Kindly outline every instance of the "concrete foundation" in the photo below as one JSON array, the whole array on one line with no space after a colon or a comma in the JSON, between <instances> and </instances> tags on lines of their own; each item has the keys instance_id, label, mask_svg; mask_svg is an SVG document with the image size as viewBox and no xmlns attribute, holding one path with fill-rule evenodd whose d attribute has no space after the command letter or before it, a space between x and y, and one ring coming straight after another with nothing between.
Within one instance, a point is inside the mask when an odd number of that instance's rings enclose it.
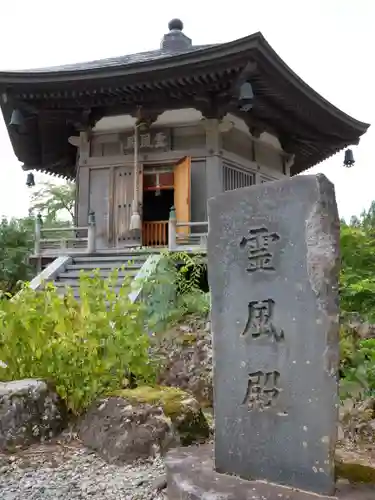
<instances>
[{"instance_id":1,"label":"concrete foundation","mask_svg":"<svg viewBox=\"0 0 375 500\"><path fill-rule=\"evenodd\" d=\"M338 483L336 497L319 496L315 494L258 481L247 481L234 476L219 474L214 469L213 452L211 445L184 448L171 451L166 458L167 480L167 499L172 500L337 500L375 500L375 486L354 486Z\"/></svg>"}]
</instances>

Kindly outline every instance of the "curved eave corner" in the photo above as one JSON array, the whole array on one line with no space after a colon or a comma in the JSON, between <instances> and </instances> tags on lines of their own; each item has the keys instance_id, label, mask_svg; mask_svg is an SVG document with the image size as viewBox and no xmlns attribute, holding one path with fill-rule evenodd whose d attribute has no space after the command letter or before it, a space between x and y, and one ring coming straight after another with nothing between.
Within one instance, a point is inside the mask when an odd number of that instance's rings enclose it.
<instances>
[{"instance_id":1,"label":"curved eave corner","mask_svg":"<svg viewBox=\"0 0 375 500\"><path fill-rule=\"evenodd\" d=\"M281 77L298 91L304 95L311 103L313 105L317 106L339 121L354 129L358 137L364 134L370 126L369 124L358 120L339 109L317 92L303 80L291 69L271 46L262 35L259 39L259 49L260 53Z\"/></svg>"}]
</instances>

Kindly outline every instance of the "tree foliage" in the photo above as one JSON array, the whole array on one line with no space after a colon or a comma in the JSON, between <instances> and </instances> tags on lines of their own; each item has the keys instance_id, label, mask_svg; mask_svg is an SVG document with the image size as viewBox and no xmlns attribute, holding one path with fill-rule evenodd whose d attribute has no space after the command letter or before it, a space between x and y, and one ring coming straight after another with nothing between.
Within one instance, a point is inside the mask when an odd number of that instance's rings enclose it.
<instances>
[{"instance_id":1,"label":"tree foliage","mask_svg":"<svg viewBox=\"0 0 375 500\"><path fill-rule=\"evenodd\" d=\"M342 220L341 227L341 263L340 286L340 301L342 321L341 332L341 367L342 381L341 385L345 398L348 394L352 397L375 397L375 339L369 338L361 338L355 327L350 325L350 316L355 314L362 320L374 324L375 320L375 202L373 202L368 211L364 211L360 217L352 217L348 225Z\"/></svg>"},{"instance_id":2,"label":"tree foliage","mask_svg":"<svg viewBox=\"0 0 375 500\"><path fill-rule=\"evenodd\" d=\"M29 261L29 257L32 251L34 237L35 217L37 213L42 213L44 227L57 228L71 224L74 218L75 186L71 183L58 185L48 182L42 184L35 192L32 197L30 213L34 216L17 219L2 219L0 225L0 291L11 294L18 291L21 282L30 280L35 272ZM67 220L62 218L68 216Z\"/></svg>"},{"instance_id":3,"label":"tree foliage","mask_svg":"<svg viewBox=\"0 0 375 500\"><path fill-rule=\"evenodd\" d=\"M361 218L348 225L344 221L341 225L341 264L340 289L341 309L345 312L354 312L358 313L365 319L375 323L375 217L372 218L373 204L370 211L362 214Z\"/></svg>"},{"instance_id":4,"label":"tree foliage","mask_svg":"<svg viewBox=\"0 0 375 500\"><path fill-rule=\"evenodd\" d=\"M40 184L37 190L33 193L31 201L31 210L33 214L39 213L44 217L46 224L52 224L62 218L66 218L70 223L74 223L75 189L75 184L71 182L67 182L63 184L55 184L51 182L45 182Z\"/></svg>"},{"instance_id":5,"label":"tree foliage","mask_svg":"<svg viewBox=\"0 0 375 500\"><path fill-rule=\"evenodd\" d=\"M33 221L31 218L19 219L21 220L3 218L0 223L0 290L6 293L13 294L19 289L20 282L29 280L32 276L32 269L28 258L32 248L32 233Z\"/></svg>"}]
</instances>

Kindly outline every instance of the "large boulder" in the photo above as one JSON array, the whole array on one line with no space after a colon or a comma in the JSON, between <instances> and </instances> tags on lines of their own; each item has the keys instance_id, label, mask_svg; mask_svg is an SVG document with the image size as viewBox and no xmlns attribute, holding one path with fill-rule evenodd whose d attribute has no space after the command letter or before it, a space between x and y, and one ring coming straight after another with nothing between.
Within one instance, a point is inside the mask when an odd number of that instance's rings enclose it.
<instances>
[{"instance_id":1,"label":"large boulder","mask_svg":"<svg viewBox=\"0 0 375 500\"><path fill-rule=\"evenodd\" d=\"M190 395L176 388L162 387L153 388L144 386L133 389L126 389L119 391L108 397L95 402L85 415L80 425L79 435L85 446L96 451L106 460L111 463L121 462L125 463L157 454L163 454L170 448L179 444L184 445L203 441L209 437L209 427L198 402Z\"/></svg>"},{"instance_id":2,"label":"large boulder","mask_svg":"<svg viewBox=\"0 0 375 500\"><path fill-rule=\"evenodd\" d=\"M213 407L213 399L212 360L212 341L209 322L192 322L189 324L180 325L174 329L162 335L156 337L153 349L153 356L160 361L160 368L157 380L158 384L166 386L177 387L190 393L204 406Z\"/></svg>"},{"instance_id":3,"label":"large boulder","mask_svg":"<svg viewBox=\"0 0 375 500\"><path fill-rule=\"evenodd\" d=\"M27 446L35 442L47 440L60 433L66 423L67 412L65 406L55 392L42 380L26 379L24 380L0 383L0 451L12 450L16 447Z\"/></svg>"}]
</instances>

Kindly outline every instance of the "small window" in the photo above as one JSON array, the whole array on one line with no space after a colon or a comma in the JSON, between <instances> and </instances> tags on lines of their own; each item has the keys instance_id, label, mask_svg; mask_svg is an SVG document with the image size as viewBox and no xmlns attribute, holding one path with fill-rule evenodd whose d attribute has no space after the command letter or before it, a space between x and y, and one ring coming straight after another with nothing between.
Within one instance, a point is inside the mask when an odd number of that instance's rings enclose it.
<instances>
[{"instance_id":1,"label":"small window","mask_svg":"<svg viewBox=\"0 0 375 500\"><path fill-rule=\"evenodd\" d=\"M240 188L247 187L251 186L255 184L255 173L247 171L241 169L236 166L228 164L223 164L223 185L224 191L228 191Z\"/></svg>"}]
</instances>

